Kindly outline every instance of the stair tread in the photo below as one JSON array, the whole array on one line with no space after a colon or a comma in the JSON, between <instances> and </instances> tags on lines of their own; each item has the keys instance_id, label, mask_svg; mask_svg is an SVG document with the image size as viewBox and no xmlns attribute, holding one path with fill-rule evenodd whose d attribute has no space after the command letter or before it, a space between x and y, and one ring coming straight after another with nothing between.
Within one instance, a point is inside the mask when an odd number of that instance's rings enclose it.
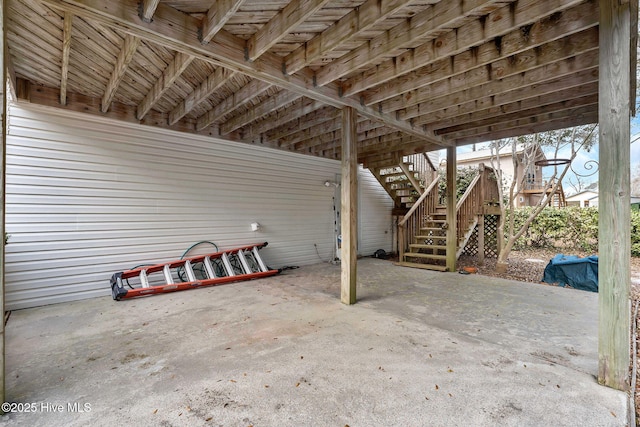
<instances>
[{"instance_id":1,"label":"stair tread","mask_svg":"<svg viewBox=\"0 0 640 427\"><path fill-rule=\"evenodd\" d=\"M442 255L430 254L421 253L405 252L404 255L405 259L407 257L438 259L444 260L448 257L446 255Z\"/></svg>"},{"instance_id":2,"label":"stair tread","mask_svg":"<svg viewBox=\"0 0 640 427\"><path fill-rule=\"evenodd\" d=\"M422 227L421 226L420 231L446 231L446 229L441 227Z\"/></svg>"},{"instance_id":3,"label":"stair tread","mask_svg":"<svg viewBox=\"0 0 640 427\"><path fill-rule=\"evenodd\" d=\"M446 245L439 245L419 244L411 244L408 246L412 248L427 249L439 249L443 250L447 248Z\"/></svg>"},{"instance_id":4,"label":"stair tread","mask_svg":"<svg viewBox=\"0 0 640 427\"><path fill-rule=\"evenodd\" d=\"M446 236L431 235L416 235L415 238L419 240L421 239L423 240L432 239L436 239L445 240L446 238Z\"/></svg>"},{"instance_id":5,"label":"stair tread","mask_svg":"<svg viewBox=\"0 0 640 427\"><path fill-rule=\"evenodd\" d=\"M444 272L447 271L447 267L438 265L428 264L415 263L407 262L397 262L396 265L407 267L415 268L419 268L432 270Z\"/></svg>"},{"instance_id":6,"label":"stair tread","mask_svg":"<svg viewBox=\"0 0 640 427\"><path fill-rule=\"evenodd\" d=\"M384 174L380 175L384 178L391 177L403 176L405 176L407 175L403 172L391 172L393 173ZM414 176L417 172L413 172Z\"/></svg>"}]
</instances>

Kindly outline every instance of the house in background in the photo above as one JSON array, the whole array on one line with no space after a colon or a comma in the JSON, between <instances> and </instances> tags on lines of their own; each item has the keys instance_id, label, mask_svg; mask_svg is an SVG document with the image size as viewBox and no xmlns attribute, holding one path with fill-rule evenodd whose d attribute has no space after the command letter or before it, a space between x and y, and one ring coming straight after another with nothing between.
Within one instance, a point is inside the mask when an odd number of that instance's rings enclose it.
<instances>
[{"instance_id":1,"label":"house in background","mask_svg":"<svg viewBox=\"0 0 640 427\"><path fill-rule=\"evenodd\" d=\"M584 190L570 196L566 197L567 206L590 207L594 206L598 206L598 190L596 189L594 190Z\"/></svg>"},{"instance_id":2,"label":"house in background","mask_svg":"<svg viewBox=\"0 0 640 427\"><path fill-rule=\"evenodd\" d=\"M514 179L517 181L515 205L519 207L536 205L543 196L544 189L547 183L543 177L542 167L535 164L548 158L538 146L532 152L523 145L516 146L516 161L514 165L511 145L499 149L499 166L503 173L505 192L509 189ZM489 148L481 150L458 154L457 163L458 167L477 167L482 163L489 166L498 167L498 162ZM561 206L565 204L563 191L561 186L557 195L551 203L555 206Z\"/></svg>"}]
</instances>

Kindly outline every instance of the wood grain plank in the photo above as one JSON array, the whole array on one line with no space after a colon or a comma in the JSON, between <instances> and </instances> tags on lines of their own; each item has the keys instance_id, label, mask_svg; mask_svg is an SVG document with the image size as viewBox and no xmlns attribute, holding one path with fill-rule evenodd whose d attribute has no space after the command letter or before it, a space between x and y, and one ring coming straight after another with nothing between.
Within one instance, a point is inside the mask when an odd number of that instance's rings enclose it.
<instances>
[{"instance_id":1,"label":"wood grain plank","mask_svg":"<svg viewBox=\"0 0 640 427\"><path fill-rule=\"evenodd\" d=\"M286 36L294 29L324 6L330 0L292 0L277 14L268 22L259 29L247 42L247 60L254 61L259 57Z\"/></svg>"},{"instance_id":2,"label":"wood grain plank","mask_svg":"<svg viewBox=\"0 0 640 427\"><path fill-rule=\"evenodd\" d=\"M542 64L561 60L598 47L598 30L594 25L598 15L591 13L582 21L585 29L576 33L570 33L577 28L574 17L567 23L571 28L564 27L562 22L554 22L553 33L544 37L540 35L534 39L524 34L519 29L502 37L500 45L494 42L484 43L472 51L468 50L453 56L435 60L427 65L395 79L392 85L383 85L362 93L364 103L370 105L390 99L399 99L401 94L418 90L441 90L444 85L451 91L453 87L457 90L487 82L482 80L502 78L518 72L523 72ZM417 91L403 97L413 99ZM383 111L394 110L382 104ZM534 31L540 27L534 24L530 31Z\"/></svg>"},{"instance_id":3,"label":"wood grain plank","mask_svg":"<svg viewBox=\"0 0 640 427\"><path fill-rule=\"evenodd\" d=\"M228 121L221 126L220 129L221 134L225 135L262 117L268 114L272 111L276 111L300 98L299 94L284 90L283 89L274 96L270 96L264 101L250 109L246 112Z\"/></svg>"},{"instance_id":4,"label":"wood grain plank","mask_svg":"<svg viewBox=\"0 0 640 427\"><path fill-rule=\"evenodd\" d=\"M188 97L183 100L173 109L169 115L169 123L174 124L188 113L199 104L211 96L215 92L228 83L228 82L237 74L222 67L218 67L215 72L209 75L206 80L199 85Z\"/></svg>"},{"instance_id":5,"label":"wood grain plank","mask_svg":"<svg viewBox=\"0 0 640 427\"><path fill-rule=\"evenodd\" d=\"M142 0L141 5L141 9L140 13L141 19L145 22L150 22L160 1L161 0Z\"/></svg>"},{"instance_id":6,"label":"wood grain plank","mask_svg":"<svg viewBox=\"0 0 640 427\"><path fill-rule=\"evenodd\" d=\"M598 348L599 362L598 383L623 391L629 391L630 337L630 179L630 85L630 58L629 41L631 37L630 2L621 2L600 0L600 67L599 142L607 148L599 150L599 275L599 333Z\"/></svg>"},{"instance_id":7,"label":"wood grain plank","mask_svg":"<svg viewBox=\"0 0 640 427\"><path fill-rule=\"evenodd\" d=\"M199 23L195 18L160 4L157 9L152 22L148 24L143 23L137 15L135 5L125 0L116 0L105 3L97 0L41 0L46 4L105 24L154 43L195 56L216 65L239 71L252 77L336 107L350 106L356 109L360 115L382 122L399 130L442 146L448 146L448 142L421 128L363 105L356 99L341 97L338 85L332 84L321 87L314 86L312 72L303 70L292 76L285 76L282 72L282 58L267 52L254 62L245 61L243 53L244 40L220 30L207 46L200 43L197 36Z\"/></svg>"},{"instance_id":8,"label":"wood grain plank","mask_svg":"<svg viewBox=\"0 0 640 427\"><path fill-rule=\"evenodd\" d=\"M327 107L322 103L318 101L306 98L303 98L296 101L285 111L274 112L265 118L265 120L251 124L248 128L248 134L255 137L272 129L280 127L293 120L295 120L322 108L333 108L331 107Z\"/></svg>"},{"instance_id":9,"label":"wood grain plank","mask_svg":"<svg viewBox=\"0 0 640 427\"><path fill-rule=\"evenodd\" d=\"M355 304L356 300L357 268L357 227L358 181L358 161L356 128L357 124L357 114L355 109L347 107L343 109L341 164L341 232L342 236L341 255L341 303L346 304Z\"/></svg>"},{"instance_id":10,"label":"wood grain plank","mask_svg":"<svg viewBox=\"0 0 640 427\"><path fill-rule=\"evenodd\" d=\"M455 31L442 34L435 40L430 41L410 50L396 58L386 60L366 71L347 79L343 85L343 93L347 96L352 96L365 90L382 84L426 65L433 60L455 55L475 46L494 41L497 37L501 37L514 31L514 27L526 27L538 21L546 16L557 16L554 14L580 4L582 0L563 1L559 0L522 0L495 10L484 19L484 24L477 20L470 21ZM598 7L591 1L582 6L587 9L587 15Z\"/></svg>"},{"instance_id":11,"label":"wood grain plank","mask_svg":"<svg viewBox=\"0 0 640 427\"><path fill-rule=\"evenodd\" d=\"M257 80L252 80L251 82L244 86L230 97L226 98L223 102L219 104L202 116L198 118L196 128L200 130L221 119L228 114L249 102L250 100L268 90L272 86L267 83Z\"/></svg>"},{"instance_id":12,"label":"wood grain plank","mask_svg":"<svg viewBox=\"0 0 640 427\"><path fill-rule=\"evenodd\" d=\"M221 0L215 2L208 10L207 15L203 20L200 27L200 39L202 43L208 43L224 26L234 15L246 0Z\"/></svg>"},{"instance_id":13,"label":"wood grain plank","mask_svg":"<svg viewBox=\"0 0 640 427\"><path fill-rule=\"evenodd\" d=\"M425 39L434 38L445 28L457 28L463 23L473 20L479 12L489 10L492 6L497 9L503 3L486 0L453 0L451 1L442 1L432 6L428 6L424 11L418 14L377 36L333 62L322 67L316 74L316 83L321 86L344 76L354 70L373 63L386 56L391 56L398 49L413 45Z\"/></svg>"},{"instance_id":14,"label":"wood grain plank","mask_svg":"<svg viewBox=\"0 0 640 427\"><path fill-rule=\"evenodd\" d=\"M155 82L153 86L138 106L137 114L137 118L141 120L174 83L195 58L192 56L179 52L178 52L173 59L165 69L159 79Z\"/></svg>"},{"instance_id":15,"label":"wood grain plank","mask_svg":"<svg viewBox=\"0 0 640 427\"><path fill-rule=\"evenodd\" d=\"M62 52L61 81L60 82L60 104L65 105L66 103L66 98L67 84L69 65L69 55L71 47L71 37L73 21L73 15L67 11L64 15L63 37Z\"/></svg>"},{"instance_id":16,"label":"wood grain plank","mask_svg":"<svg viewBox=\"0 0 640 427\"><path fill-rule=\"evenodd\" d=\"M101 109L103 113L107 112L114 96L130 62L140 42L140 39L134 36L127 34L125 37L122 49L116 61L114 69L103 96Z\"/></svg>"},{"instance_id":17,"label":"wood grain plank","mask_svg":"<svg viewBox=\"0 0 640 427\"><path fill-rule=\"evenodd\" d=\"M374 26L410 3L405 0L368 0L347 14L324 31L302 45L285 57L284 62L285 73L290 75L328 54L342 44Z\"/></svg>"},{"instance_id":18,"label":"wood grain plank","mask_svg":"<svg viewBox=\"0 0 640 427\"><path fill-rule=\"evenodd\" d=\"M398 111L398 116L404 119L415 118L455 104L471 103L476 100L486 98L487 94L500 98L500 102L514 102L518 90L529 88L533 85L540 94L549 93L550 88L544 87L543 83L555 81L567 77L562 82L569 82L574 81L582 83L596 72L597 74L598 57L597 52L590 52L574 59L545 65L521 74L510 76L502 80L497 80L452 94L448 96L441 96ZM452 104L452 99L456 99L458 101Z\"/></svg>"}]
</instances>

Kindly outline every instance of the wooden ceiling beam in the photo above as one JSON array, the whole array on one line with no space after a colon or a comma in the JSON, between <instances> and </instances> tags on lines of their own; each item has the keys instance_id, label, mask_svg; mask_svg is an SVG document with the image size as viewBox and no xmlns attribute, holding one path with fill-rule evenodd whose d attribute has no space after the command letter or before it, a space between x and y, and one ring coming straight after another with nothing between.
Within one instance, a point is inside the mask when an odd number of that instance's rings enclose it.
<instances>
[{"instance_id":1,"label":"wooden ceiling beam","mask_svg":"<svg viewBox=\"0 0 640 427\"><path fill-rule=\"evenodd\" d=\"M394 56L397 51L424 41L434 39L442 33L444 28L455 28L471 20L477 22L476 16L498 8L503 5L503 1L491 0L449 0L427 6L425 10L382 33L339 58L324 66L316 72L316 83L321 86L325 85L350 73L354 70L367 66L387 56ZM449 31L449 34L455 35L456 31ZM434 52L432 51L428 57L432 57Z\"/></svg>"},{"instance_id":2,"label":"wooden ceiling beam","mask_svg":"<svg viewBox=\"0 0 640 427\"><path fill-rule=\"evenodd\" d=\"M329 144L332 148L336 141L339 141L341 137L341 133L338 129L334 131L328 132L316 136L310 139L305 141L298 146L294 147L294 151L301 152L305 152L309 153L316 151L312 149L316 146L319 146L323 144Z\"/></svg>"},{"instance_id":3,"label":"wooden ceiling beam","mask_svg":"<svg viewBox=\"0 0 640 427\"><path fill-rule=\"evenodd\" d=\"M381 141L390 141L394 138L398 138L404 134L375 122L367 121L358 125L358 135L359 147L366 145L366 142L372 143L374 140ZM329 143L322 138L314 137L316 138L310 138L303 142L296 144L296 150L304 150L309 149L313 152L318 152L323 151L332 147L332 143Z\"/></svg>"},{"instance_id":4,"label":"wooden ceiling beam","mask_svg":"<svg viewBox=\"0 0 640 427\"><path fill-rule=\"evenodd\" d=\"M254 61L297 27L324 6L330 0L292 0L268 22L264 25L247 41L246 56L248 60Z\"/></svg>"},{"instance_id":5,"label":"wooden ceiling beam","mask_svg":"<svg viewBox=\"0 0 640 427\"><path fill-rule=\"evenodd\" d=\"M564 117L557 120L548 119L543 122L538 122L518 127L514 127L507 129L484 134L473 135L455 140L458 146L485 142L500 139L519 136L541 132L578 126L596 123L598 122L598 113L596 112L584 114L579 116Z\"/></svg>"},{"instance_id":6,"label":"wooden ceiling beam","mask_svg":"<svg viewBox=\"0 0 640 427\"><path fill-rule=\"evenodd\" d=\"M509 103L482 109L474 109L473 111L457 114L458 109L455 106L442 112L441 118L421 116L419 120L424 120L429 123L429 127L439 134L446 128L457 126L463 123L472 123L484 120L501 117L505 115L512 114L533 109L544 108L548 105L562 103L569 108L581 105L585 99L598 96L598 88L597 79L594 82L576 86L572 86L565 89L561 89L542 95L530 93L531 97L522 99ZM479 103L481 105L490 105L488 98L487 101Z\"/></svg>"},{"instance_id":7,"label":"wooden ceiling beam","mask_svg":"<svg viewBox=\"0 0 640 427\"><path fill-rule=\"evenodd\" d=\"M339 130L342 124L341 119L341 114L337 114L334 118L327 120L322 123L301 130L291 135L279 139L278 142L279 147L286 148L291 147L300 142L315 138L315 136ZM300 146L296 146L295 149L303 149L308 147Z\"/></svg>"},{"instance_id":8,"label":"wooden ceiling beam","mask_svg":"<svg viewBox=\"0 0 640 427\"><path fill-rule=\"evenodd\" d=\"M547 16L554 18L561 16L556 14L570 7L583 3L583 0L569 0L565 1L551 0L521 0L508 5L504 6L490 13L482 20L473 20L454 31L450 31L442 34L436 39L409 50L398 57L386 60L374 67L348 79L342 84L344 96L351 96L373 87L377 86L422 67L431 61L459 54L475 46L479 46L485 43L497 41L506 34L513 32L513 26L525 28ZM589 0L583 8L587 9L586 14L590 16L594 8L597 14L597 5ZM580 16L573 16L580 23Z\"/></svg>"},{"instance_id":9,"label":"wooden ceiling beam","mask_svg":"<svg viewBox=\"0 0 640 427\"><path fill-rule=\"evenodd\" d=\"M300 131L285 138L281 138L279 141L279 147L287 147L294 146L294 150L303 150L315 145L314 139L319 135L339 130L342 125L340 113L337 117L314 126ZM356 131L359 134L368 130L375 126L384 126L377 122L373 122L365 118L358 117L358 123Z\"/></svg>"},{"instance_id":10,"label":"wooden ceiling beam","mask_svg":"<svg viewBox=\"0 0 640 427\"><path fill-rule=\"evenodd\" d=\"M519 111L506 114L497 115L484 119L467 122L453 126L438 129L437 133L451 139L459 139L458 132L478 131L479 134L488 127L499 126L503 123L519 119L523 117L534 117L554 113L559 114L568 109L575 111L579 108L589 107L597 109L598 97L597 93L575 99L571 102L563 101L544 105L529 109L523 109Z\"/></svg>"},{"instance_id":11,"label":"wooden ceiling beam","mask_svg":"<svg viewBox=\"0 0 640 427\"><path fill-rule=\"evenodd\" d=\"M598 64L598 51L596 47L585 51L576 50L577 56L568 58L562 55L560 60L538 61L533 57L534 67L523 65L521 70L517 63L507 60L497 64L495 68L487 66L464 74L467 80L462 82L455 78L447 79L436 84L426 86L378 104L379 109L387 112L410 108L415 105L431 100L435 100L442 97L450 99L461 99L456 96L465 93L479 98L488 93L495 94L534 83L541 83L553 77L560 77L572 74L582 69L590 68ZM597 40L597 30L594 34ZM553 75L548 73L554 71Z\"/></svg>"},{"instance_id":12,"label":"wooden ceiling beam","mask_svg":"<svg viewBox=\"0 0 640 427\"><path fill-rule=\"evenodd\" d=\"M151 89L137 107L137 111L136 115L138 120L142 120L149 111L162 97L192 62L195 58L179 51L164 70L161 76L154 84Z\"/></svg>"},{"instance_id":13,"label":"wooden ceiling beam","mask_svg":"<svg viewBox=\"0 0 640 427\"><path fill-rule=\"evenodd\" d=\"M237 73L228 70L222 67L218 67L214 72L209 75L205 81L204 81L197 87L170 112L169 117L169 124L171 125L177 122L194 108L209 97L218 90L227 84Z\"/></svg>"},{"instance_id":14,"label":"wooden ceiling beam","mask_svg":"<svg viewBox=\"0 0 640 427\"><path fill-rule=\"evenodd\" d=\"M266 91L272 86L270 84L257 80L253 80L237 91L203 115L197 119L196 129L199 130L205 129L213 123L218 121L235 110Z\"/></svg>"},{"instance_id":15,"label":"wooden ceiling beam","mask_svg":"<svg viewBox=\"0 0 640 427\"><path fill-rule=\"evenodd\" d=\"M489 79L496 79L537 67L541 64L558 61L591 50L598 48L598 28L593 26L596 16L592 19L585 19L585 30L558 39L559 30L566 31L562 22L556 22L551 26L547 25L541 29L552 28L551 41L537 32L536 37L530 37L519 30L510 33L502 38L499 45L493 41L456 55L435 61L398 79L393 85L384 85L362 93L363 101L367 106L391 99L410 99L414 97L417 90L449 92L484 83ZM541 27L536 24L531 29L532 33ZM387 108L394 110L391 106L387 107L381 103L384 112ZM571 21L570 25L575 28L575 21Z\"/></svg>"},{"instance_id":16,"label":"wooden ceiling beam","mask_svg":"<svg viewBox=\"0 0 640 427\"><path fill-rule=\"evenodd\" d=\"M120 83L124 76L130 62L133 58L135 52L140 42L139 38L130 34L126 34L124 39L123 46L118 55L113 72L112 73L101 102L101 110L104 114L107 112Z\"/></svg>"},{"instance_id":17,"label":"wooden ceiling beam","mask_svg":"<svg viewBox=\"0 0 640 427\"><path fill-rule=\"evenodd\" d=\"M290 121L283 126L271 129L262 135L268 140L279 141L287 137L329 121L334 120L342 116L340 110L330 107L323 107L302 117L299 117L292 121Z\"/></svg>"},{"instance_id":18,"label":"wooden ceiling beam","mask_svg":"<svg viewBox=\"0 0 640 427\"><path fill-rule=\"evenodd\" d=\"M251 124L246 130L248 135L255 137L273 129L276 129L292 121L297 120L317 110L324 108L333 108L331 107L327 107L322 103L318 101L305 98L301 98L293 103L286 111L277 111L272 113L264 119L256 123Z\"/></svg>"},{"instance_id":19,"label":"wooden ceiling beam","mask_svg":"<svg viewBox=\"0 0 640 427\"><path fill-rule=\"evenodd\" d=\"M67 93L67 86L69 66L69 59L70 51L73 20L73 16L70 12L65 12L64 15L63 34L62 53L61 79L60 82L60 104L66 105Z\"/></svg>"},{"instance_id":20,"label":"wooden ceiling beam","mask_svg":"<svg viewBox=\"0 0 640 427\"><path fill-rule=\"evenodd\" d=\"M404 137L383 143L377 144L370 144L366 147L360 148L361 152L362 158L371 158L375 156L385 155L387 153L393 153L401 158L406 155L422 153L433 149L433 145L429 144L424 141L415 138L404 136Z\"/></svg>"},{"instance_id":21,"label":"wooden ceiling beam","mask_svg":"<svg viewBox=\"0 0 640 427\"><path fill-rule=\"evenodd\" d=\"M228 21L238 10L241 7L245 0L216 0L208 10L206 15L200 24L198 29L199 39L203 44L209 43L212 38L221 30Z\"/></svg>"},{"instance_id":22,"label":"wooden ceiling beam","mask_svg":"<svg viewBox=\"0 0 640 427\"><path fill-rule=\"evenodd\" d=\"M151 22L153 16L158 5L161 0L142 0L140 3L140 12L139 17L145 22Z\"/></svg>"},{"instance_id":23,"label":"wooden ceiling beam","mask_svg":"<svg viewBox=\"0 0 640 427\"><path fill-rule=\"evenodd\" d=\"M598 52L591 52L579 57L543 66L527 72L511 76L501 80L497 80L445 96L429 99L428 97L421 99L419 103L397 111L398 116L404 119L416 118L458 104L468 103L485 98L488 93L500 102L512 102L516 100L512 95L519 94L518 90L523 88L531 91L531 85L535 85L540 94L549 93L546 84L556 82L556 89L570 85L581 84L589 81L597 71L598 61Z\"/></svg>"},{"instance_id":24,"label":"wooden ceiling beam","mask_svg":"<svg viewBox=\"0 0 640 427\"><path fill-rule=\"evenodd\" d=\"M284 69L286 74L291 75L334 50L342 44L387 18L407 5L407 0L368 0L350 12L324 31L300 46L284 58Z\"/></svg>"},{"instance_id":25,"label":"wooden ceiling beam","mask_svg":"<svg viewBox=\"0 0 640 427\"><path fill-rule=\"evenodd\" d=\"M470 137L482 135L488 135L497 132L507 131L511 129L519 129L534 125L548 121L560 121L570 119L576 117L581 117L595 113L596 115L598 110L597 104L592 104L570 109L563 109L559 111L543 112L537 115L532 115L523 117L521 116L490 125L471 128L449 133L447 136L454 140L459 140Z\"/></svg>"},{"instance_id":26,"label":"wooden ceiling beam","mask_svg":"<svg viewBox=\"0 0 640 427\"><path fill-rule=\"evenodd\" d=\"M445 147L451 144L423 128L415 127L410 123L382 113L373 108L361 104L358 100L341 96L340 88L336 83L320 87L313 84L313 71L304 69L292 76L285 76L282 72L282 57L269 52L264 54L254 62L246 61L243 50L246 41L223 30L219 31L207 45L200 43L197 36L200 23L198 19L160 3L151 23L146 24L139 19L135 5L129 0L114 0L107 2L96 0L42 0L40 1L55 8L69 11L78 16L98 22L171 49L192 55L216 65L238 71L251 77L280 87L338 108L353 107L359 114L372 120L376 120L405 133L427 140Z\"/></svg>"},{"instance_id":27,"label":"wooden ceiling beam","mask_svg":"<svg viewBox=\"0 0 640 427\"><path fill-rule=\"evenodd\" d=\"M273 111L278 110L293 102L301 97L299 94L285 90L282 90L275 95L267 98L267 99L242 114L231 119L220 126L220 131L223 136L252 122L268 114Z\"/></svg>"}]
</instances>

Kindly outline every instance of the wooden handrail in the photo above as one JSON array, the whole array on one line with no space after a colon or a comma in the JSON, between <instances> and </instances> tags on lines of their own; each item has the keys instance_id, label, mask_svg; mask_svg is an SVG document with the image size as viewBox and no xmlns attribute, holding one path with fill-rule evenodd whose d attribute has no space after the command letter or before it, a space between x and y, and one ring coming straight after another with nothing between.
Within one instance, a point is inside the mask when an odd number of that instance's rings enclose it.
<instances>
[{"instance_id":1,"label":"wooden handrail","mask_svg":"<svg viewBox=\"0 0 640 427\"><path fill-rule=\"evenodd\" d=\"M403 226L406 222L413 214L417 210L419 206L429 195L435 186L437 186L439 179L435 179L425 190L424 192L420 197L413 205L407 213L403 218L398 224L399 226Z\"/></svg>"},{"instance_id":2,"label":"wooden handrail","mask_svg":"<svg viewBox=\"0 0 640 427\"><path fill-rule=\"evenodd\" d=\"M458 211L467 198L471 193L474 189L474 188L480 180L481 178L482 173L479 173L472 181L469 185L467 189L456 205L456 211Z\"/></svg>"}]
</instances>

